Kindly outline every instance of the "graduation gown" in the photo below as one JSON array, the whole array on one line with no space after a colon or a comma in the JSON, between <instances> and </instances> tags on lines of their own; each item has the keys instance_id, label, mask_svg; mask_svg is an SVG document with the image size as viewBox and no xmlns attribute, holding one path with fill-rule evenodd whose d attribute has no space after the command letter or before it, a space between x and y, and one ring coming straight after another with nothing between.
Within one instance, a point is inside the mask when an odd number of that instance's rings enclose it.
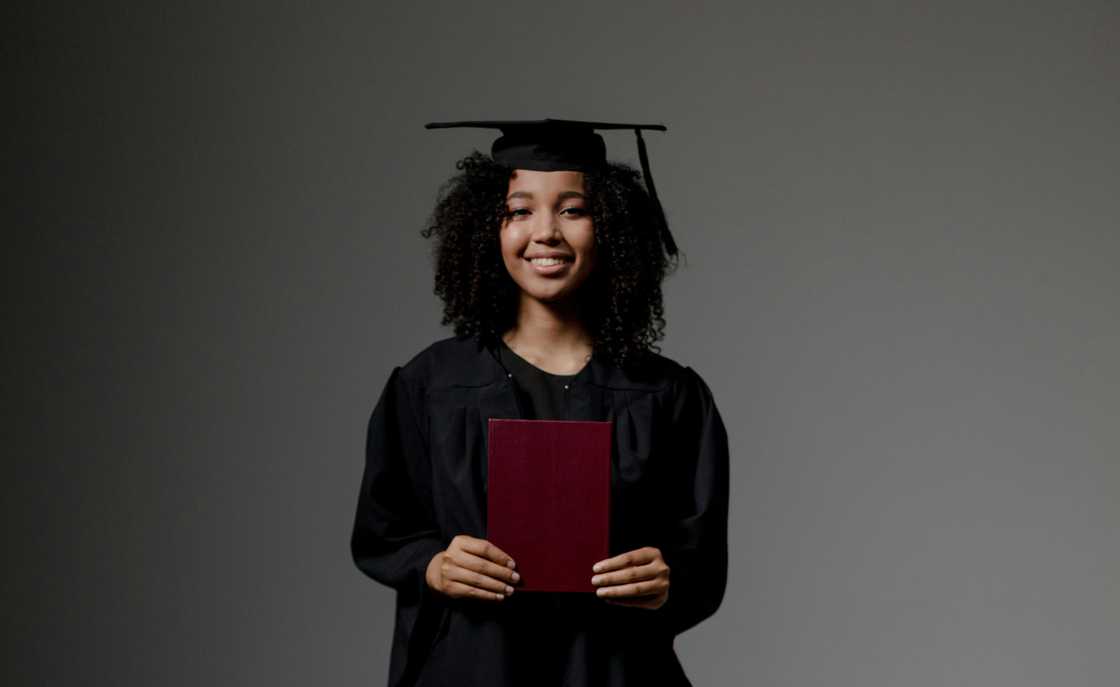
<instances>
[{"instance_id":1,"label":"graduation gown","mask_svg":"<svg viewBox=\"0 0 1120 687\"><path fill-rule=\"evenodd\" d=\"M526 416L513 377L492 349L473 337L453 337L434 343L389 376L368 424L365 463L350 546L357 567L370 577L396 590L395 624L390 657L389 687L460 685L560 685L569 686L690 685L672 648L673 638L713 614L723 598L727 568L728 450L726 432L709 388L695 371L658 354L639 370L624 371L594 356L570 383L567 419L613 421L610 552L614 555L644 546L658 547L670 569L669 599L657 610L612 605L592 594L553 594L516 591L504 600L453 599L431 589L425 582L426 565L459 533L486 539L487 429L489 418L522 418Z\"/></svg>"}]
</instances>

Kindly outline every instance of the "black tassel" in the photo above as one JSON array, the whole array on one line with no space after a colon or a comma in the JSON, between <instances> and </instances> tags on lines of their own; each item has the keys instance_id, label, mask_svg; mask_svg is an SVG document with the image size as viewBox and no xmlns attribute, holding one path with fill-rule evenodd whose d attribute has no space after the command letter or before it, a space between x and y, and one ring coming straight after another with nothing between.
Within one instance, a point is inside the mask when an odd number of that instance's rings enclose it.
<instances>
[{"instance_id":1,"label":"black tassel","mask_svg":"<svg viewBox=\"0 0 1120 687\"><path fill-rule=\"evenodd\" d=\"M669 255L674 256L679 252L672 236L661 204L657 195L650 169L646 147L640 128L635 128L641 169L647 190L654 206L656 219L660 224L659 228L661 239Z\"/></svg>"}]
</instances>

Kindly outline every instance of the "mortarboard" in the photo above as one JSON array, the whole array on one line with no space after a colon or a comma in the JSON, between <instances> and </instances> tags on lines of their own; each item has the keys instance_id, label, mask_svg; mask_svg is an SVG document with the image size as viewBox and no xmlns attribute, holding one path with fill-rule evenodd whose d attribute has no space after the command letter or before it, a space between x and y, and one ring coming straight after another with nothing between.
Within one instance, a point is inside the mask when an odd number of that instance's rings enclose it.
<instances>
[{"instance_id":1,"label":"mortarboard","mask_svg":"<svg viewBox=\"0 0 1120 687\"><path fill-rule=\"evenodd\" d=\"M512 168L542 171L590 171L606 163L606 146L595 130L632 130L636 135L642 174L648 192L653 204L662 240L668 253L676 256L677 247L672 237L652 179L642 130L667 131L666 126L658 124L636 124L593 122L554 119L530 120L437 122L425 124L426 129L451 128L476 128L499 129L503 134L492 143L491 155L495 162Z\"/></svg>"}]
</instances>

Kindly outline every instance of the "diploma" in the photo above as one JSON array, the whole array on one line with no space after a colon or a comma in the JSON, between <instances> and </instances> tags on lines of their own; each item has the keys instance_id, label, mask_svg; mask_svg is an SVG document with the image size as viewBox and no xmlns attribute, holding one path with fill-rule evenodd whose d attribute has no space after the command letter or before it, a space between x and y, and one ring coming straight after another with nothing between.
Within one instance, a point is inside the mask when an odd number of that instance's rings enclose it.
<instances>
[{"instance_id":1,"label":"diploma","mask_svg":"<svg viewBox=\"0 0 1120 687\"><path fill-rule=\"evenodd\" d=\"M592 564L609 556L609 511L612 422L585 421L489 419L488 438L487 539L515 559L521 579L518 591L594 592Z\"/></svg>"}]
</instances>

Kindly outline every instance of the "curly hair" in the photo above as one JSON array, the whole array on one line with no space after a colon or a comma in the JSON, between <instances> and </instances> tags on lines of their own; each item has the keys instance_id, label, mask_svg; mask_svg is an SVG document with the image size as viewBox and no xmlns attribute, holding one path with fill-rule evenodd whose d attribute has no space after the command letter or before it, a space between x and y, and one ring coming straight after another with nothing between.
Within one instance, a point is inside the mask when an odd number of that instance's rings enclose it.
<instances>
[{"instance_id":1,"label":"curly hair","mask_svg":"<svg viewBox=\"0 0 1120 687\"><path fill-rule=\"evenodd\" d=\"M596 246L597 264L581 292L583 310L595 352L622 367L636 366L649 352L661 352L656 343L663 338L665 325L661 281L677 266L676 257L668 255L657 228L658 216L636 170L623 164L611 163L584 176ZM501 334L516 324L520 289L510 276L501 257L499 232L506 213L506 198L511 171L476 150L455 164L459 172L443 185L426 228L420 233L426 238L434 238L435 292L444 303L442 325L452 325L457 336L476 335L485 343L496 343Z\"/></svg>"}]
</instances>

